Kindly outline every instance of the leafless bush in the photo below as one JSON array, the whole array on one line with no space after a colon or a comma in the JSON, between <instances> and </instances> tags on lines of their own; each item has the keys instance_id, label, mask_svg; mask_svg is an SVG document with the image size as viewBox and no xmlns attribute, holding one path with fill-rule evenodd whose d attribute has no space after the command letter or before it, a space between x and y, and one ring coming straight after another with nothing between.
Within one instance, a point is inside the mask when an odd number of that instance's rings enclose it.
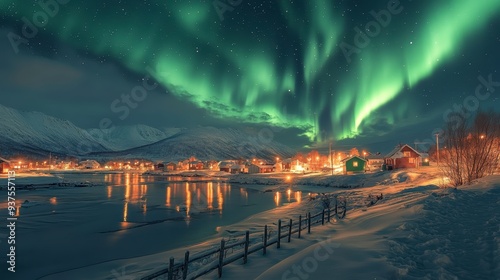
<instances>
[{"instance_id":1,"label":"leafless bush","mask_svg":"<svg viewBox=\"0 0 500 280\"><path fill-rule=\"evenodd\" d=\"M500 159L499 152L500 126L500 114L493 112L479 112L471 123L467 123L465 115L456 115L453 122L449 122L444 132L444 148L439 153L442 160L442 169L445 176L449 178L450 182L453 186L457 186L469 183L476 179L481 178L494 172L498 165Z\"/></svg>"}]
</instances>

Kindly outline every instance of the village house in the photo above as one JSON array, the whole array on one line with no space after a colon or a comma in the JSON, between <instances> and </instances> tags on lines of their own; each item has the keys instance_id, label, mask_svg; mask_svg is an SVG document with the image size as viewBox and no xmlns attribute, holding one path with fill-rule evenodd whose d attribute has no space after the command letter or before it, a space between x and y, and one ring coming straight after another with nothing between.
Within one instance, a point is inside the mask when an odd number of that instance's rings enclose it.
<instances>
[{"instance_id":1,"label":"village house","mask_svg":"<svg viewBox=\"0 0 500 280\"><path fill-rule=\"evenodd\" d=\"M264 163L261 165L259 165L260 169L260 173L270 173L275 172L275 168L274 164Z\"/></svg>"},{"instance_id":2,"label":"village house","mask_svg":"<svg viewBox=\"0 0 500 280\"><path fill-rule=\"evenodd\" d=\"M233 161L222 161L218 163L219 171L228 172L228 173L231 172L231 167L236 163Z\"/></svg>"},{"instance_id":3,"label":"village house","mask_svg":"<svg viewBox=\"0 0 500 280\"><path fill-rule=\"evenodd\" d=\"M190 161L189 160L185 160L183 161L179 161L177 164L177 170L189 170L189 165Z\"/></svg>"},{"instance_id":4,"label":"village house","mask_svg":"<svg viewBox=\"0 0 500 280\"><path fill-rule=\"evenodd\" d=\"M275 164L275 171L278 172L284 172L289 171L291 170L292 160L293 159L290 158L279 161Z\"/></svg>"},{"instance_id":5,"label":"village house","mask_svg":"<svg viewBox=\"0 0 500 280\"><path fill-rule=\"evenodd\" d=\"M157 171L163 171L165 167L165 164L163 163L158 163L154 165L154 170Z\"/></svg>"},{"instance_id":6,"label":"village house","mask_svg":"<svg viewBox=\"0 0 500 280\"><path fill-rule=\"evenodd\" d=\"M56 168L61 169L74 169L75 167L75 163L72 161L64 161L60 160L62 161L57 162L55 166Z\"/></svg>"},{"instance_id":7,"label":"village house","mask_svg":"<svg viewBox=\"0 0 500 280\"><path fill-rule=\"evenodd\" d=\"M291 168L290 171L295 172L302 172L309 171L309 164L305 162L299 160L299 159L296 159L292 160L290 168Z\"/></svg>"},{"instance_id":8,"label":"village house","mask_svg":"<svg viewBox=\"0 0 500 280\"><path fill-rule=\"evenodd\" d=\"M366 155L367 165L366 170L371 171L381 171L383 167L384 161L384 157L379 153L375 154L371 154L367 156Z\"/></svg>"},{"instance_id":9,"label":"village house","mask_svg":"<svg viewBox=\"0 0 500 280\"><path fill-rule=\"evenodd\" d=\"M246 169L244 165L236 164L232 164L234 165L231 165L230 169L230 173L232 174L236 174L245 173Z\"/></svg>"},{"instance_id":10,"label":"village house","mask_svg":"<svg viewBox=\"0 0 500 280\"><path fill-rule=\"evenodd\" d=\"M204 163L204 166L205 164L204 168L210 170L217 170L218 168L218 161L214 160L209 160Z\"/></svg>"},{"instance_id":11,"label":"village house","mask_svg":"<svg viewBox=\"0 0 500 280\"><path fill-rule=\"evenodd\" d=\"M280 162L276 162L274 165L275 169L275 172L280 172L284 171L282 169L282 163Z\"/></svg>"},{"instance_id":12,"label":"village house","mask_svg":"<svg viewBox=\"0 0 500 280\"><path fill-rule=\"evenodd\" d=\"M205 167L204 166L203 162L199 161L190 161L189 164L189 170L201 170Z\"/></svg>"},{"instance_id":13,"label":"village house","mask_svg":"<svg viewBox=\"0 0 500 280\"><path fill-rule=\"evenodd\" d=\"M177 164L173 162L169 162L165 164L164 167L163 171L173 171L177 170Z\"/></svg>"},{"instance_id":14,"label":"village house","mask_svg":"<svg viewBox=\"0 0 500 280\"><path fill-rule=\"evenodd\" d=\"M275 164L265 163L259 164L255 164L251 163L253 164L249 164L247 168L247 173L251 174L260 173L270 173L275 172Z\"/></svg>"},{"instance_id":15,"label":"village house","mask_svg":"<svg viewBox=\"0 0 500 280\"><path fill-rule=\"evenodd\" d=\"M391 152L386 155L385 160L386 170L390 170L402 168L417 168L420 166L422 155L410 146L406 144L402 145L400 144L395 147Z\"/></svg>"},{"instance_id":16,"label":"village house","mask_svg":"<svg viewBox=\"0 0 500 280\"><path fill-rule=\"evenodd\" d=\"M367 161L367 160L361 157L357 156L352 156L347 158L346 158L341 161L343 164L343 168L344 174L349 174L356 173L365 172Z\"/></svg>"},{"instance_id":17,"label":"village house","mask_svg":"<svg viewBox=\"0 0 500 280\"><path fill-rule=\"evenodd\" d=\"M249 174L253 174L260 173L260 167L258 165L254 164L249 164L247 167L247 173Z\"/></svg>"},{"instance_id":18,"label":"village house","mask_svg":"<svg viewBox=\"0 0 500 280\"><path fill-rule=\"evenodd\" d=\"M6 159L0 157L0 174L3 174L8 173L10 166L10 161Z\"/></svg>"}]
</instances>

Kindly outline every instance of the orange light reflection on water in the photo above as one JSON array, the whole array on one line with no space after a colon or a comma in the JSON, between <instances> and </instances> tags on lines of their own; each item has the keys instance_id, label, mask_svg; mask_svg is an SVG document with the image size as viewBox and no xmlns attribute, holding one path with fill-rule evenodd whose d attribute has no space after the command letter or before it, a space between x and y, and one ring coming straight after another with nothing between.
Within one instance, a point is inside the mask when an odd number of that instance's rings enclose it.
<instances>
[{"instance_id":1,"label":"orange light reflection on water","mask_svg":"<svg viewBox=\"0 0 500 280\"><path fill-rule=\"evenodd\" d=\"M171 188L169 185L166 190L166 207L170 207L171 205Z\"/></svg>"},{"instance_id":2,"label":"orange light reflection on water","mask_svg":"<svg viewBox=\"0 0 500 280\"><path fill-rule=\"evenodd\" d=\"M209 210L213 209L213 184L212 182L208 182L207 191L207 207Z\"/></svg>"}]
</instances>

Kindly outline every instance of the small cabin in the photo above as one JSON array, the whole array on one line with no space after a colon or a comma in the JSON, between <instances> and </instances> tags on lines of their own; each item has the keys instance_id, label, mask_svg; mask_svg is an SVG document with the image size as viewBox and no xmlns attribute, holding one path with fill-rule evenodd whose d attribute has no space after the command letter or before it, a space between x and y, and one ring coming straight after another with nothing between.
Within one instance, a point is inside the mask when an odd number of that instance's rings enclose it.
<instances>
[{"instance_id":1,"label":"small cabin","mask_svg":"<svg viewBox=\"0 0 500 280\"><path fill-rule=\"evenodd\" d=\"M344 164L344 174L349 174L356 173L365 172L367 160L358 156L354 156L341 160Z\"/></svg>"},{"instance_id":2,"label":"small cabin","mask_svg":"<svg viewBox=\"0 0 500 280\"><path fill-rule=\"evenodd\" d=\"M251 174L260 173L270 173L275 172L276 168L274 164L269 164L265 163L263 164L249 164L247 168L247 173Z\"/></svg>"},{"instance_id":3,"label":"small cabin","mask_svg":"<svg viewBox=\"0 0 500 280\"><path fill-rule=\"evenodd\" d=\"M177 164L173 162L168 162L168 163L164 165L164 171L173 171L177 170Z\"/></svg>"},{"instance_id":4,"label":"small cabin","mask_svg":"<svg viewBox=\"0 0 500 280\"><path fill-rule=\"evenodd\" d=\"M251 174L260 173L260 167L258 165L254 164L249 164L247 168L247 173Z\"/></svg>"},{"instance_id":5,"label":"small cabin","mask_svg":"<svg viewBox=\"0 0 500 280\"><path fill-rule=\"evenodd\" d=\"M384 163L384 158L382 155L378 154L374 154L372 155L368 155L366 158L367 162L367 166L366 170L371 171L381 171L383 167Z\"/></svg>"},{"instance_id":6,"label":"small cabin","mask_svg":"<svg viewBox=\"0 0 500 280\"><path fill-rule=\"evenodd\" d=\"M0 157L0 174L4 174L8 173L10 166L10 161Z\"/></svg>"},{"instance_id":7,"label":"small cabin","mask_svg":"<svg viewBox=\"0 0 500 280\"><path fill-rule=\"evenodd\" d=\"M231 174L235 174L244 173L245 171L245 167L244 165L236 164L235 164L230 167L230 172Z\"/></svg>"},{"instance_id":8,"label":"small cabin","mask_svg":"<svg viewBox=\"0 0 500 280\"><path fill-rule=\"evenodd\" d=\"M385 163L387 170L390 170L404 168L418 168L421 164L422 159L422 155L410 146L406 144L404 145L399 145L394 148L390 153L386 155L385 159Z\"/></svg>"},{"instance_id":9,"label":"small cabin","mask_svg":"<svg viewBox=\"0 0 500 280\"><path fill-rule=\"evenodd\" d=\"M218 163L219 171L228 172L228 173L231 172L231 167L236 163L233 161L222 161Z\"/></svg>"},{"instance_id":10,"label":"small cabin","mask_svg":"<svg viewBox=\"0 0 500 280\"><path fill-rule=\"evenodd\" d=\"M199 161L193 161L189 162L189 170L201 170L205 167L204 166L203 162Z\"/></svg>"}]
</instances>

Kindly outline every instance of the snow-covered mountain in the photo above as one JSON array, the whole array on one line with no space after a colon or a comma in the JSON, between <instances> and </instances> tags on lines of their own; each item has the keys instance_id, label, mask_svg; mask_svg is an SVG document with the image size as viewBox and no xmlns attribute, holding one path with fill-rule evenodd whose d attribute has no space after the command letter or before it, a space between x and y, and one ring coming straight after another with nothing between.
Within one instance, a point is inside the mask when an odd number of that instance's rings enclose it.
<instances>
[{"instance_id":1,"label":"snow-covered mountain","mask_svg":"<svg viewBox=\"0 0 500 280\"><path fill-rule=\"evenodd\" d=\"M111 129L87 129L88 132L99 142L110 150L117 151L125 150L154 143L178 133L182 129L176 128L168 128L163 131L146 125L129 125L125 126L118 126Z\"/></svg>"},{"instance_id":2,"label":"snow-covered mountain","mask_svg":"<svg viewBox=\"0 0 500 280\"><path fill-rule=\"evenodd\" d=\"M46 155L50 152L62 155L78 156L91 154L99 158L108 158L119 157L170 160L184 159L190 156L195 156L200 159L220 159L244 157L253 157L266 158L291 156L293 152L290 148L275 141L266 141L254 135L235 129L221 129L210 127L205 127L188 129L170 128L162 130L144 125L116 126L112 129L82 129L68 121L49 116L39 112L23 112L0 105L0 155L18 154Z\"/></svg>"},{"instance_id":3,"label":"snow-covered mountain","mask_svg":"<svg viewBox=\"0 0 500 280\"><path fill-rule=\"evenodd\" d=\"M95 156L112 156L126 158L138 157L156 160L179 160L194 156L200 160L219 159L233 159L242 157L247 158L255 157L260 158L271 159L277 156L282 157L289 157L293 155L294 151L290 148L273 140L268 141L259 137L236 129L222 129L211 127L202 127L198 128L185 129L165 139L152 144L116 153L100 153Z\"/></svg>"},{"instance_id":4,"label":"snow-covered mountain","mask_svg":"<svg viewBox=\"0 0 500 280\"><path fill-rule=\"evenodd\" d=\"M106 151L108 149L98 142L86 131L80 128L68 121L52 117L39 112L23 112L0 105L0 147L2 150L2 154L16 153L45 154L49 152L70 155L76 155L91 152Z\"/></svg>"}]
</instances>

